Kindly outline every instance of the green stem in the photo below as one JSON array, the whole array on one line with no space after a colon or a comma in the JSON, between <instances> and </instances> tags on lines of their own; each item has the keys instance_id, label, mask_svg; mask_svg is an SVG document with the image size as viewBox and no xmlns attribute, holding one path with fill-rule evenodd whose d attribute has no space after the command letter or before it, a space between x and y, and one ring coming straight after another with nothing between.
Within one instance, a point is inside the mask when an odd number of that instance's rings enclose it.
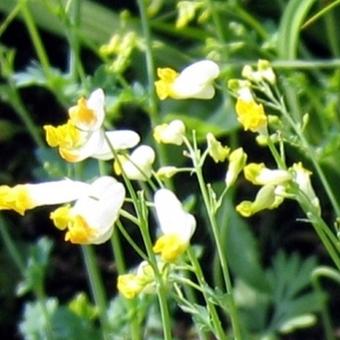
<instances>
[{"instance_id":1,"label":"green stem","mask_svg":"<svg viewBox=\"0 0 340 340\"><path fill-rule=\"evenodd\" d=\"M106 295L97 265L93 248L89 245L81 246L82 253L87 271L89 281L92 293L95 303L99 310L100 320L104 339L108 339L107 335L107 330L108 324L106 312Z\"/></svg>"},{"instance_id":2,"label":"green stem","mask_svg":"<svg viewBox=\"0 0 340 340\"><path fill-rule=\"evenodd\" d=\"M115 229L111 238L111 244L113 252L115 263L117 267L118 274L121 275L126 272L126 267L123 253L119 236L117 228ZM139 340L141 332L139 322L140 318L136 316L138 310L137 308L137 304L135 300L130 300L132 301L127 301L127 308L131 317L130 320L131 340Z\"/></svg>"},{"instance_id":3,"label":"green stem","mask_svg":"<svg viewBox=\"0 0 340 340\"><path fill-rule=\"evenodd\" d=\"M3 242L9 254L17 268L23 277L24 275L25 269L25 265L21 257L21 255L16 247L14 242L13 242L9 232L7 224L2 216L0 214L0 233L3 240Z\"/></svg>"},{"instance_id":4,"label":"green stem","mask_svg":"<svg viewBox=\"0 0 340 340\"><path fill-rule=\"evenodd\" d=\"M291 126L300 140L303 148L308 156L317 172L320 179L331 203L335 212L338 217L340 216L340 208L326 177L323 171L315 157L314 153L301 130L301 125L293 120L293 119L289 114L285 104L282 99L280 102L281 111L283 115L288 122Z\"/></svg>"},{"instance_id":5,"label":"green stem","mask_svg":"<svg viewBox=\"0 0 340 340\"><path fill-rule=\"evenodd\" d=\"M227 339L227 337L224 332L218 315L215 307L211 301L210 297L206 295L206 290L207 284L204 277L201 267L195 255L190 247L189 247L187 251L190 261L194 269L194 272L199 283L201 290L202 293L206 302L209 314L211 316L213 324L214 324L216 335L219 340L226 339Z\"/></svg>"},{"instance_id":6,"label":"green stem","mask_svg":"<svg viewBox=\"0 0 340 340\"><path fill-rule=\"evenodd\" d=\"M37 128L30 115L23 103L17 89L11 80L9 84L11 91L11 104L15 112L19 117L25 126L28 132L37 146L43 148L45 145L45 143L41 136L39 129Z\"/></svg>"},{"instance_id":7,"label":"green stem","mask_svg":"<svg viewBox=\"0 0 340 340\"><path fill-rule=\"evenodd\" d=\"M157 118L158 108L157 101L154 84L155 80L155 76L154 69L155 69L152 51L152 42L150 28L146 9L145 0L137 0L140 16L142 26L143 34L145 41L146 49L145 53L146 59L146 65L148 81L149 85L148 88L148 92L150 117L153 124L157 123Z\"/></svg>"},{"instance_id":8,"label":"green stem","mask_svg":"<svg viewBox=\"0 0 340 340\"><path fill-rule=\"evenodd\" d=\"M69 43L70 47L70 72L74 80L77 80L77 74L84 84L86 80L86 77L80 56L80 46L77 32L81 24L81 0L73 0L71 4L70 12L71 11L70 19L66 16L66 27L68 26L69 31L67 33Z\"/></svg>"},{"instance_id":9,"label":"green stem","mask_svg":"<svg viewBox=\"0 0 340 340\"><path fill-rule=\"evenodd\" d=\"M209 220L212 228L214 240L216 245L221 267L225 285L226 291L230 298L230 314L232 326L234 332L234 336L236 340L241 340L241 335L240 328L237 311L233 296L232 287L228 266L226 257L224 255L222 247L221 238L218 231L218 225L217 227L215 216L212 211L210 202L208 194L204 180L201 168L195 165L196 173L200 188L206 208L208 215Z\"/></svg>"},{"instance_id":10,"label":"green stem","mask_svg":"<svg viewBox=\"0 0 340 340\"><path fill-rule=\"evenodd\" d=\"M329 237L329 233L325 230L329 228L328 227L321 218L308 198L303 195L303 193L300 193L297 199L309 220L312 224L315 230L326 249L328 253L340 271L340 264L339 249L338 244L336 239Z\"/></svg>"},{"instance_id":11,"label":"green stem","mask_svg":"<svg viewBox=\"0 0 340 340\"><path fill-rule=\"evenodd\" d=\"M167 295L168 295L165 283L161 273L160 273L155 255L153 251L153 247L148 228L148 223L145 208L146 208L144 200L141 194L138 201L136 201L139 213L140 219L140 228L142 235L143 240L145 245L150 263L154 271L157 284L157 294L159 302L161 312L163 331L163 336L165 340L172 340L171 329L171 323L167 300Z\"/></svg>"},{"instance_id":12,"label":"green stem","mask_svg":"<svg viewBox=\"0 0 340 340\"><path fill-rule=\"evenodd\" d=\"M320 292L322 291L321 284L319 280L322 276L323 277L329 278L334 280L338 283L340 283L340 277L339 272L329 267L321 266L314 270L312 274L312 283L315 289ZM321 316L325 332L326 340L335 340L330 314L328 308L326 301L322 299L323 303L322 304Z\"/></svg>"},{"instance_id":13,"label":"green stem","mask_svg":"<svg viewBox=\"0 0 340 340\"><path fill-rule=\"evenodd\" d=\"M38 57L44 71L45 75L49 80L50 78L50 65L47 53L46 52L39 34L35 23L27 4L27 0L20 0L21 9L24 19L27 28L31 38Z\"/></svg>"},{"instance_id":14,"label":"green stem","mask_svg":"<svg viewBox=\"0 0 340 340\"><path fill-rule=\"evenodd\" d=\"M223 44L225 40L224 41L223 25L222 25L220 17L213 0L206 0L207 2L207 6L209 9L211 13L212 19L216 30L216 34L218 39L221 44Z\"/></svg>"}]
</instances>

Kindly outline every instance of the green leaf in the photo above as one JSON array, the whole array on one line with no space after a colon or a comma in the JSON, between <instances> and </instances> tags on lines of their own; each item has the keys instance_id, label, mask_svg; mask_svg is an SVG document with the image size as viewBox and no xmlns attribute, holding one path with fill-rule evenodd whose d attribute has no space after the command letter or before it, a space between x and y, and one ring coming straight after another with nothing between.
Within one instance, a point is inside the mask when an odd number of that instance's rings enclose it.
<instances>
[{"instance_id":1,"label":"green leaf","mask_svg":"<svg viewBox=\"0 0 340 340\"><path fill-rule=\"evenodd\" d=\"M257 241L248 224L236 213L233 204L227 196L223 201L218 216L218 223L220 230L220 237L223 237L223 242L230 266L232 271L235 275L260 291L267 291L269 288L268 282L266 281L265 274L260 262L260 256Z\"/></svg>"},{"instance_id":2,"label":"green leaf","mask_svg":"<svg viewBox=\"0 0 340 340\"><path fill-rule=\"evenodd\" d=\"M312 5L314 4L315 0L290 0L288 4L285 8L281 21L278 34L278 56L283 59L289 59L287 60L295 59L297 54L299 36L300 34L300 29L305 18Z\"/></svg>"},{"instance_id":3,"label":"green leaf","mask_svg":"<svg viewBox=\"0 0 340 340\"><path fill-rule=\"evenodd\" d=\"M40 238L36 244L31 246L29 253L24 275L24 279L20 282L17 288L17 295L21 296L36 288L37 289L41 289L43 286L46 270L48 265L53 243L46 237Z\"/></svg>"},{"instance_id":4,"label":"green leaf","mask_svg":"<svg viewBox=\"0 0 340 340\"><path fill-rule=\"evenodd\" d=\"M274 312L269 328L272 331L279 331L283 328L286 332L294 330L297 326L294 322L290 323L291 320L307 315L320 311L322 304L323 296L311 290L310 282L312 273L316 266L316 261L315 257L310 257L305 260L301 259L296 253L289 256L281 251L275 257L273 263L273 267L267 271L267 277L271 286ZM312 324L302 322L298 323L299 327L307 327Z\"/></svg>"}]
</instances>

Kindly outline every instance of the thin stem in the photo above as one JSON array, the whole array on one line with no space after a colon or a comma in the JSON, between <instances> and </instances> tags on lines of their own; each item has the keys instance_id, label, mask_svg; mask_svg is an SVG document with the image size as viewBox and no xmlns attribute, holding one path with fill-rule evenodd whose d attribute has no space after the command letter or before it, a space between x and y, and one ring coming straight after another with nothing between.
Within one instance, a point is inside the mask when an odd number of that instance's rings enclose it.
<instances>
[{"instance_id":1,"label":"thin stem","mask_svg":"<svg viewBox=\"0 0 340 340\"><path fill-rule=\"evenodd\" d=\"M78 74L84 84L86 77L80 56L80 46L77 32L80 26L81 22L81 0L73 0L71 5L70 12L71 12L70 19L66 16L66 23L69 29L69 31L67 35L68 37L70 48L70 71L72 78L76 80Z\"/></svg>"},{"instance_id":2,"label":"thin stem","mask_svg":"<svg viewBox=\"0 0 340 340\"><path fill-rule=\"evenodd\" d=\"M216 30L216 34L220 43L224 44L224 39L223 26L218 12L213 0L206 0L207 2L208 7L211 13L212 19Z\"/></svg>"},{"instance_id":3,"label":"thin stem","mask_svg":"<svg viewBox=\"0 0 340 340\"><path fill-rule=\"evenodd\" d=\"M194 272L197 279L201 288L201 291L205 299L207 305L208 311L212 319L218 339L227 339L227 337L224 332L219 318L215 307L211 302L211 299L207 296L205 287L207 287L207 283L206 282L200 265L196 257L191 248L190 246L187 251L190 261L194 269Z\"/></svg>"},{"instance_id":4,"label":"thin stem","mask_svg":"<svg viewBox=\"0 0 340 340\"><path fill-rule=\"evenodd\" d=\"M146 261L148 260L147 256L144 253L140 248L134 241L126 231L124 227L118 219L117 224L117 225L120 231L124 237L130 245L143 260Z\"/></svg>"},{"instance_id":5,"label":"thin stem","mask_svg":"<svg viewBox=\"0 0 340 340\"><path fill-rule=\"evenodd\" d=\"M122 170L122 174L123 178L134 204L135 209L139 223L138 223L146 249L148 256L149 261L154 271L157 284L157 294L160 306L164 336L164 340L172 340L170 317L166 298L167 294L161 273L159 271L156 259L152 248L152 244L149 232L146 208L146 204L143 197L142 192L138 197L130 181L127 177L122 166L121 165L116 151L113 147L110 141L104 133L104 138L108 144L111 151L117 161L119 166Z\"/></svg>"},{"instance_id":6,"label":"thin stem","mask_svg":"<svg viewBox=\"0 0 340 340\"><path fill-rule=\"evenodd\" d=\"M24 105L22 101L18 91L16 87L12 82L13 81L9 81L9 85L11 90L11 104L15 111L15 112L19 117L25 126L28 132L37 146L41 148L45 146L45 143L41 136L39 129L37 128L30 115L30 114Z\"/></svg>"},{"instance_id":7,"label":"thin stem","mask_svg":"<svg viewBox=\"0 0 340 340\"><path fill-rule=\"evenodd\" d=\"M303 195L303 193L299 193L297 199L300 204L306 215L309 219L318 235L323 244L327 250L328 253L340 271L340 261L338 245L332 239L330 240L328 235L325 232L325 228L329 228L323 221L308 198Z\"/></svg>"},{"instance_id":8,"label":"thin stem","mask_svg":"<svg viewBox=\"0 0 340 340\"><path fill-rule=\"evenodd\" d=\"M306 152L318 174L319 177L322 183L330 201L337 216L340 216L340 208L337 200L333 192L323 171L315 157L314 153L301 130L300 124L295 122L289 114L285 104L282 99L280 102L281 111L283 115L297 135L301 141L302 147Z\"/></svg>"},{"instance_id":9,"label":"thin stem","mask_svg":"<svg viewBox=\"0 0 340 340\"><path fill-rule=\"evenodd\" d=\"M108 339L106 332L108 324L107 320L106 309L107 305L106 301L106 296L104 288L97 265L94 252L92 246L86 245L88 246L81 246L82 253L87 271L89 281L92 293L95 303L98 307L99 311L101 325L104 339Z\"/></svg>"},{"instance_id":10,"label":"thin stem","mask_svg":"<svg viewBox=\"0 0 340 340\"><path fill-rule=\"evenodd\" d=\"M234 302L231 281L227 261L222 249L222 245L220 236L218 232L218 225L217 227L215 216L212 211L210 203L208 194L204 180L201 168L195 166L196 170L196 173L200 188L208 215L209 220L212 228L213 235L217 249L217 251L219 258L227 294L230 296L230 314L232 326L234 333L235 339L240 340L241 336L240 327L238 318L236 306Z\"/></svg>"},{"instance_id":11,"label":"thin stem","mask_svg":"<svg viewBox=\"0 0 340 340\"><path fill-rule=\"evenodd\" d=\"M119 236L117 228L115 229L111 238L111 244L117 270L119 275L121 275L126 271L126 267L123 253ZM140 330L139 319L136 315L137 311L137 304L135 300L129 300L126 304L130 316L131 316L130 320L131 340L139 340L141 332Z\"/></svg>"},{"instance_id":12,"label":"thin stem","mask_svg":"<svg viewBox=\"0 0 340 340\"><path fill-rule=\"evenodd\" d=\"M163 331L163 335L165 340L172 340L171 329L171 323L167 300L167 293L165 284L162 276L159 270L157 262L155 255L153 251L152 243L149 232L148 227L148 222L146 216L145 203L142 195L139 195L139 199L140 200L136 201L138 208L140 219L140 227L144 243L146 247L147 252L150 263L154 271L157 284L157 294L161 312Z\"/></svg>"},{"instance_id":13,"label":"thin stem","mask_svg":"<svg viewBox=\"0 0 340 340\"><path fill-rule=\"evenodd\" d=\"M322 277L328 278L333 280L339 284L340 282L340 277L339 272L331 268L325 266L321 266L314 270L311 276L313 286L316 290L321 292L322 290L320 280L321 276ZM326 340L335 340L331 319L326 301L323 300L321 314L325 332Z\"/></svg>"},{"instance_id":14,"label":"thin stem","mask_svg":"<svg viewBox=\"0 0 340 340\"><path fill-rule=\"evenodd\" d=\"M149 86L148 88L148 92L150 116L152 123L156 123L157 119L157 101L154 84L155 80L154 68L154 63L152 51L152 42L150 28L146 9L145 0L137 0L140 16L142 26L143 34L145 40L146 52L145 50L146 62L146 66Z\"/></svg>"},{"instance_id":15,"label":"thin stem","mask_svg":"<svg viewBox=\"0 0 340 340\"><path fill-rule=\"evenodd\" d=\"M21 11L23 15L25 23L31 38L38 57L44 71L45 75L49 80L50 76L50 66L49 59L39 34L35 23L27 4L27 0L21 0L20 3L21 7Z\"/></svg>"},{"instance_id":16,"label":"thin stem","mask_svg":"<svg viewBox=\"0 0 340 340\"><path fill-rule=\"evenodd\" d=\"M237 310L235 305L232 290L232 286L228 266L227 260L224 254L222 247L222 242L219 234L215 216L210 200L206 184L202 173L200 151L197 147L195 135L194 136L194 147L192 148L189 142L185 138L185 141L191 155L191 159L192 159L200 189L206 209L211 227L213 235L214 240L216 245L221 267L226 291L230 298L230 316L235 338L237 340L241 339L240 325L239 323Z\"/></svg>"}]
</instances>

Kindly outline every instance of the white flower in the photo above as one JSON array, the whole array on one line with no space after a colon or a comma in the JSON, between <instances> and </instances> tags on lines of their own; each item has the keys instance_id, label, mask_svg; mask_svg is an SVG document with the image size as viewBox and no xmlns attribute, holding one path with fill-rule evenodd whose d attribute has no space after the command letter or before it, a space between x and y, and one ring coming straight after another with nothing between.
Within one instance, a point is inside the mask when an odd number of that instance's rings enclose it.
<instances>
[{"instance_id":1,"label":"white flower","mask_svg":"<svg viewBox=\"0 0 340 340\"><path fill-rule=\"evenodd\" d=\"M227 188L228 188L234 184L239 174L243 169L246 163L247 159L247 155L244 151L243 148L238 148L229 154L229 162L228 169L226 174L225 181Z\"/></svg>"},{"instance_id":2,"label":"white flower","mask_svg":"<svg viewBox=\"0 0 340 340\"><path fill-rule=\"evenodd\" d=\"M65 240L78 244L99 244L103 243L109 239L113 231L113 227L114 223L118 217L119 211L125 199L125 190L124 186L113 178L108 176L103 176L94 181L89 187L87 194L80 197L73 206L64 206L59 208L52 212L50 216L57 228L61 230L66 230Z\"/></svg>"},{"instance_id":3,"label":"white flower","mask_svg":"<svg viewBox=\"0 0 340 340\"><path fill-rule=\"evenodd\" d=\"M112 159L114 156L111 148L118 150L130 148L138 144L140 137L136 132L130 130L112 131L105 133L102 128L105 116L104 106L105 102L105 97L102 89L98 89L91 93L88 100L84 98L79 99L77 104L69 109L69 119L67 123L56 127L49 125L44 126L47 143L52 147L58 147L60 155L66 160L70 162L78 162L90 157L101 159Z\"/></svg>"},{"instance_id":4,"label":"white flower","mask_svg":"<svg viewBox=\"0 0 340 340\"><path fill-rule=\"evenodd\" d=\"M34 184L24 184L11 187L4 185L0 187L0 210L14 210L23 215L26 210L45 205L51 205L67 203L75 201L74 205L65 205L56 209L50 216L56 227L62 230L66 230L65 240L75 243L84 244L97 244L105 242L111 235L113 229L113 225L118 216L119 211L125 199L125 190L124 186L113 178L108 176L103 176L94 181L92 184L67 179L58 181L49 182Z\"/></svg>"},{"instance_id":5,"label":"white flower","mask_svg":"<svg viewBox=\"0 0 340 340\"><path fill-rule=\"evenodd\" d=\"M176 99L185 99L189 98L204 99L210 99L214 96L215 92L213 85L214 80L219 76L220 71L219 67L215 62L208 60L203 60L192 64L187 67L179 74L171 68L158 68L157 73L160 79L155 82L156 90L159 97L162 100L168 97Z\"/></svg>"},{"instance_id":6,"label":"white flower","mask_svg":"<svg viewBox=\"0 0 340 340\"><path fill-rule=\"evenodd\" d=\"M114 166L115 172L119 175L123 172L129 179L134 180L139 180L144 181L148 180L151 176L152 172L152 166L155 159L155 153L153 149L149 146L145 145L141 145L132 152L130 156L120 155L118 156L118 160L115 161Z\"/></svg>"},{"instance_id":7,"label":"white flower","mask_svg":"<svg viewBox=\"0 0 340 340\"><path fill-rule=\"evenodd\" d=\"M282 184L288 181L292 178L291 174L286 170L278 169L269 169L265 167L264 163L250 163L244 167L244 174L246 179L256 185L275 185Z\"/></svg>"},{"instance_id":8,"label":"white flower","mask_svg":"<svg viewBox=\"0 0 340 340\"><path fill-rule=\"evenodd\" d=\"M185 134L185 127L184 123L180 120L176 120L172 121L168 124L162 124L155 127L153 135L155 139L158 143L171 144L180 145L183 143L183 139Z\"/></svg>"},{"instance_id":9,"label":"white flower","mask_svg":"<svg viewBox=\"0 0 340 340\"><path fill-rule=\"evenodd\" d=\"M291 169L293 173L294 182L298 185L299 189L303 192L306 197L312 204L316 209L319 215L321 212L320 203L318 198L315 193L314 189L313 189L310 177L312 174L311 172L304 168L301 162L297 163L294 163Z\"/></svg>"},{"instance_id":10,"label":"white flower","mask_svg":"<svg viewBox=\"0 0 340 340\"><path fill-rule=\"evenodd\" d=\"M174 193L167 189L160 189L155 193L154 200L157 218L163 235L157 240L153 249L156 253L160 253L163 261L168 262L173 262L187 249L190 240L196 228L196 221L194 216L185 211L181 203L177 198Z\"/></svg>"},{"instance_id":11,"label":"white flower","mask_svg":"<svg viewBox=\"0 0 340 340\"><path fill-rule=\"evenodd\" d=\"M25 211L39 206L59 204L72 201L77 199L88 191L89 187L89 184L83 182L66 179L64 180L33 184L21 184L11 187L4 185L0 186L0 210L13 210L23 215Z\"/></svg>"}]
</instances>

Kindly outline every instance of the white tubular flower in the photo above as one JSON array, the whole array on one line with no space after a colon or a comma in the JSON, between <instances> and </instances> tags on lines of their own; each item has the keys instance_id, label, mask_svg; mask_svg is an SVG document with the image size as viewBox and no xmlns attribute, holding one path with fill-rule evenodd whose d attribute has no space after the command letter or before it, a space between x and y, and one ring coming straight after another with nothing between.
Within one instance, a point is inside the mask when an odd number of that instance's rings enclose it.
<instances>
[{"instance_id":1,"label":"white tubular flower","mask_svg":"<svg viewBox=\"0 0 340 340\"><path fill-rule=\"evenodd\" d=\"M160 189L155 193L154 202L157 216L160 227L163 234L156 242L153 248L155 253L160 253L161 257L164 262L174 262L187 248L196 227L196 221L194 216L185 211L181 203L177 198L174 193L167 189Z\"/></svg>"},{"instance_id":2,"label":"white tubular flower","mask_svg":"<svg viewBox=\"0 0 340 340\"><path fill-rule=\"evenodd\" d=\"M275 169L273 170L265 167L264 163L250 163L244 167L243 171L246 179L252 183L256 185L277 185L282 184L292 179L292 177L288 170Z\"/></svg>"},{"instance_id":3,"label":"white tubular flower","mask_svg":"<svg viewBox=\"0 0 340 340\"><path fill-rule=\"evenodd\" d=\"M244 201L237 205L236 210L244 217L249 217L262 210L267 209L272 209L276 208L283 202L284 198L282 195L284 190L282 186L276 186L268 184L262 187L258 192L256 196L255 201L251 202L252 201Z\"/></svg>"},{"instance_id":4,"label":"white tubular flower","mask_svg":"<svg viewBox=\"0 0 340 340\"><path fill-rule=\"evenodd\" d=\"M102 127L105 116L104 106L105 102L105 97L102 89L98 89L90 94L88 101L84 98L79 99L77 105L69 108L69 119L67 123L56 127L49 125L45 125L44 128L48 145L52 147L58 147L61 157L70 162L78 162L90 157L101 159L112 159L114 156L111 149L119 150L133 147L139 143L140 137L136 132L128 130L118 131L111 131L106 133L106 139Z\"/></svg>"},{"instance_id":5,"label":"white tubular flower","mask_svg":"<svg viewBox=\"0 0 340 340\"><path fill-rule=\"evenodd\" d=\"M215 62L208 60L202 60L188 66L179 74L171 68L158 68L157 73L160 79L161 80L155 81L156 91L160 99L163 100L169 97L175 99L186 99L190 98L203 99L210 99L214 96L215 92L213 85L214 80L219 76L220 71L219 67Z\"/></svg>"},{"instance_id":6,"label":"white tubular flower","mask_svg":"<svg viewBox=\"0 0 340 340\"><path fill-rule=\"evenodd\" d=\"M89 187L89 184L77 181L66 179L64 180L33 184L21 184L11 187L4 185L0 186L0 210L13 210L24 216L25 211L39 206L59 204L72 201L77 199L88 191Z\"/></svg>"},{"instance_id":7,"label":"white tubular flower","mask_svg":"<svg viewBox=\"0 0 340 340\"><path fill-rule=\"evenodd\" d=\"M318 198L315 193L311 183L310 177L312 173L304 168L301 162L297 163L294 163L292 167L291 168L293 173L294 181L298 186L299 188L313 205L316 209L319 214L321 213L320 203Z\"/></svg>"},{"instance_id":8,"label":"white tubular flower","mask_svg":"<svg viewBox=\"0 0 340 340\"><path fill-rule=\"evenodd\" d=\"M119 175L123 173L131 180L135 180L146 181L151 177L152 173L152 166L155 160L155 153L153 149L149 146L145 145L141 145L132 152L130 156L120 155L114 163L115 172Z\"/></svg>"},{"instance_id":9,"label":"white tubular flower","mask_svg":"<svg viewBox=\"0 0 340 340\"><path fill-rule=\"evenodd\" d=\"M53 221L56 227L61 230L66 230L65 240L75 244L99 244L103 243L109 239L112 233L114 223L118 217L119 211L125 199L125 190L124 186L113 178L108 176L103 176L94 181L90 186L86 195L80 197L73 206L68 205L59 208L50 214L50 217Z\"/></svg>"},{"instance_id":10,"label":"white tubular flower","mask_svg":"<svg viewBox=\"0 0 340 340\"><path fill-rule=\"evenodd\" d=\"M180 145L183 143L183 139L185 135L185 127L184 123L180 120L175 120L173 121L172 121L168 124L162 124L155 127L154 130L153 135L155 139L158 143L171 144Z\"/></svg>"},{"instance_id":11,"label":"white tubular flower","mask_svg":"<svg viewBox=\"0 0 340 340\"><path fill-rule=\"evenodd\" d=\"M247 159L247 155L244 151L243 148L238 148L229 154L229 162L228 169L226 175L225 181L227 188L234 184L239 174L243 169L246 163Z\"/></svg>"}]
</instances>

